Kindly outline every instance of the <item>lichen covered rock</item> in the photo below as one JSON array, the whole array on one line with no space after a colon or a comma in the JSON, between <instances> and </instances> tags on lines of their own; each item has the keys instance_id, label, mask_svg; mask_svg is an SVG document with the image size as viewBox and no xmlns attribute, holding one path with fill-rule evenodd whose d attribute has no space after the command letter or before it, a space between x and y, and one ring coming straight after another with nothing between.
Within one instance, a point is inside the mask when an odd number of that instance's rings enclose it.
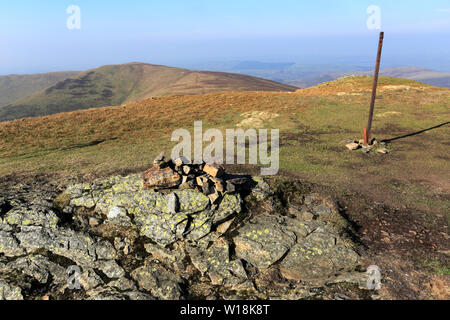
<instances>
[{"instance_id":1,"label":"lichen covered rock","mask_svg":"<svg viewBox=\"0 0 450 320\"><path fill-rule=\"evenodd\" d=\"M251 222L244 226L239 231L239 235L233 238L236 247L235 249L237 257L241 258L247 261L257 268L267 268L282 258L296 242L296 237L294 233L286 229L282 224L282 220L274 216L262 215L254 218Z\"/></svg>"},{"instance_id":2,"label":"lichen covered rock","mask_svg":"<svg viewBox=\"0 0 450 320\"><path fill-rule=\"evenodd\" d=\"M303 195L293 203L286 203L286 208L275 205L279 200L265 179L257 177L225 175L220 178L206 177L200 166L194 169L208 183L212 182L223 189L217 198L211 199L207 191L197 185L161 191L145 189L140 175L117 176L95 182L69 185L62 193L51 186L35 188L19 187L0 191L0 287L0 299L81 299L96 300L211 299L257 298L262 299L299 299L312 297L315 288L339 281L351 281L362 278L355 270L359 257L350 238L345 235L348 225L331 199L317 194ZM68 283L70 275L79 284L79 288L69 288ZM174 168L187 174L184 162ZM79 270L75 274L68 270ZM253 206L255 201L262 205Z\"/></svg>"}]
</instances>

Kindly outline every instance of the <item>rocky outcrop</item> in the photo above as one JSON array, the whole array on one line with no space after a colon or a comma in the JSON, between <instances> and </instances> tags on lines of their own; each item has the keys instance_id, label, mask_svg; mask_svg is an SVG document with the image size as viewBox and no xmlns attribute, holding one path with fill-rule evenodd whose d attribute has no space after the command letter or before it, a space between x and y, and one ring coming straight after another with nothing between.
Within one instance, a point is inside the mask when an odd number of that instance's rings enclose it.
<instances>
[{"instance_id":1,"label":"rocky outcrop","mask_svg":"<svg viewBox=\"0 0 450 320\"><path fill-rule=\"evenodd\" d=\"M117 176L87 184L75 184L68 187L62 193L37 187L0 190L0 299L145 299L227 298L236 293L241 297L297 299L315 296L313 288L324 286L338 279L364 279L355 270L360 258L355 245L345 234L349 223L340 215L333 201L317 194L301 195L295 205L273 206L278 201L276 195L266 181L259 177L228 176L217 168L207 168L205 183L218 174L223 178L220 184L214 184L220 199L213 202L197 184L192 188L152 189L145 185L141 175ZM248 209L250 202L258 203L260 209ZM288 292L282 283L291 282Z\"/></svg>"}]
</instances>

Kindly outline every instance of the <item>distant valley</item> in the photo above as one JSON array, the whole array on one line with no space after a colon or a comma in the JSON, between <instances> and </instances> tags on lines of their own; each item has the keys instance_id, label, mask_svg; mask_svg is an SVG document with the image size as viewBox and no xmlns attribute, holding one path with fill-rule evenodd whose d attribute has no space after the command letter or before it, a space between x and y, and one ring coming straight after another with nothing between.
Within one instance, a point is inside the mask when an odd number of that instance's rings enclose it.
<instances>
[{"instance_id":1,"label":"distant valley","mask_svg":"<svg viewBox=\"0 0 450 320\"><path fill-rule=\"evenodd\" d=\"M281 63L278 62L272 63L253 61L236 61L234 62L220 62L199 64L192 67L204 70L204 69L218 71L231 72L260 77L296 86L302 88L308 88L327 81L332 81L344 76L353 75L373 75L372 67L364 63L352 65L347 63L337 64L315 64ZM435 86L446 88L450 88L450 74L412 66L402 66L398 67L389 67L381 70L381 75L389 77L401 78L418 81Z\"/></svg>"}]
</instances>

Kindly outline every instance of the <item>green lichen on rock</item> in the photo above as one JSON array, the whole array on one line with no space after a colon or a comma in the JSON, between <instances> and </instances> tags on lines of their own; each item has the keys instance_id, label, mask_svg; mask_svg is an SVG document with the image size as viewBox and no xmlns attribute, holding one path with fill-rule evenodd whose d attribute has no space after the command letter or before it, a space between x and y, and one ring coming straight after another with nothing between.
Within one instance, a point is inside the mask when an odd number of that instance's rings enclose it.
<instances>
[{"instance_id":1,"label":"green lichen on rock","mask_svg":"<svg viewBox=\"0 0 450 320\"><path fill-rule=\"evenodd\" d=\"M348 244L341 242L338 236L329 228L320 228L297 243L283 260L279 266L284 277L294 280L309 280L326 279L340 272L346 272L354 270L359 260L359 255Z\"/></svg>"},{"instance_id":2,"label":"green lichen on rock","mask_svg":"<svg viewBox=\"0 0 450 320\"><path fill-rule=\"evenodd\" d=\"M22 293L21 288L8 284L6 281L0 280L0 300L23 300L23 296Z\"/></svg>"},{"instance_id":3,"label":"green lichen on rock","mask_svg":"<svg viewBox=\"0 0 450 320\"><path fill-rule=\"evenodd\" d=\"M167 300L176 300L180 299L182 295L181 287L180 285L184 282L181 278L173 273L169 270L151 260L147 260L142 267L138 268L131 273L132 278L138 283L140 287L150 292L154 296L160 299Z\"/></svg>"},{"instance_id":4,"label":"green lichen on rock","mask_svg":"<svg viewBox=\"0 0 450 320\"><path fill-rule=\"evenodd\" d=\"M218 285L232 287L247 281L247 275L240 259L231 260L230 255L230 248L228 243L222 238L218 238L207 250L202 250L199 248L190 248L190 255L193 265L204 275L208 275L213 285Z\"/></svg>"},{"instance_id":5,"label":"green lichen on rock","mask_svg":"<svg viewBox=\"0 0 450 320\"><path fill-rule=\"evenodd\" d=\"M138 175L131 175L126 177L112 177L106 180L90 185L84 185L80 184L69 187L64 194L70 195L70 204L74 206L92 210L106 217L111 217L111 211L122 207L133 219L133 223L139 228L141 236L145 236L162 245L168 245L184 238L194 241L199 239L211 232L213 224L241 211L241 199L239 195L225 195L217 210L211 210L210 200L206 195L191 189L179 190L173 190L177 197L179 204L178 212L170 212L168 202L169 195L152 190L144 189L142 183L142 178ZM123 220L114 219L118 223Z\"/></svg>"},{"instance_id":6,"label":"green lichen on rock","mask_svg":"<svg viewBox=\"0 0 450 320\"><path fill-rule=\"evenodd\" d=\"M14 208L10 210L6 214L3 219L5 224L12 225L16 225L31 226L29 225L38 226L43 226L54 229L57 225L59 221L59 218L53 210L42 210L35 206L28 208Z\"/></svg>"},{"instance_id":7,"label":"green lichen on rock","mask_svg":"<svg viewBox=\"0 0 450 320\"><path fill-rule=\"evenodd\" d=\"M239 234L233 239L237 248L235 248L237 257L241 258L249 262L256 267L264 269L269 267L276 262L281 259L296 242L296 236L293 232L288 230L283 226L280 218L274 216L264 215L255 217L250 223L245 225L239 230Z\"/></svg>"},{"instance_id":8,"label":"green lichen on rock","mask_svg":"<svg viewBox=\"0 0 450 320\"><path fill-rule=\"evenodd\" d=\"M259 176L255 176L251 178L256 185L251 189L251 196L252 196L258 201L262 201L266 199L274 194L273 190L270 188L269 184L265 181L263 177Z\"/></svg>"}]
</instances>

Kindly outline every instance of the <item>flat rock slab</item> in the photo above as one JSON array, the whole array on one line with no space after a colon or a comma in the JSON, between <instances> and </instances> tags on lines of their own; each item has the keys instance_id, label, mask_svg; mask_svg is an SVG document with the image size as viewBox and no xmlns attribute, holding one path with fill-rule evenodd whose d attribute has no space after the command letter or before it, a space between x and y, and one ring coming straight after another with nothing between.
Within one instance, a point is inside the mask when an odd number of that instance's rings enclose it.
<instances>
[{"instance_id":1,"label":"flat rock slab","mask_svg":"<svg viewBox=\"0 0 450 320\"><path fill-rule=\"evenodd\" d=\"M236 256L245 260L257 268L264 269L269 267L283 257L296 242L296 235L281 225L281 221L278 217L266 215L256 216L250 223L243 226L239 231L239 235L233 238L235 245Z\"/></svg>"},{"instance_id":2,"label":"flat rock slab","mask_svg":"<svg viewBox=\"0 0 450 320\"><path fill-rule=\"evenodd\" d=\"M338 236L326 228L319 228L303 239L300 239L299 243L293 246L288 254L280 264L281 273L285 278L298 281L303 280L311 280L326 279L340 272L353 271L359 260L359 255L350 247L340 242Z\"/></svg>"}]
</instances>

